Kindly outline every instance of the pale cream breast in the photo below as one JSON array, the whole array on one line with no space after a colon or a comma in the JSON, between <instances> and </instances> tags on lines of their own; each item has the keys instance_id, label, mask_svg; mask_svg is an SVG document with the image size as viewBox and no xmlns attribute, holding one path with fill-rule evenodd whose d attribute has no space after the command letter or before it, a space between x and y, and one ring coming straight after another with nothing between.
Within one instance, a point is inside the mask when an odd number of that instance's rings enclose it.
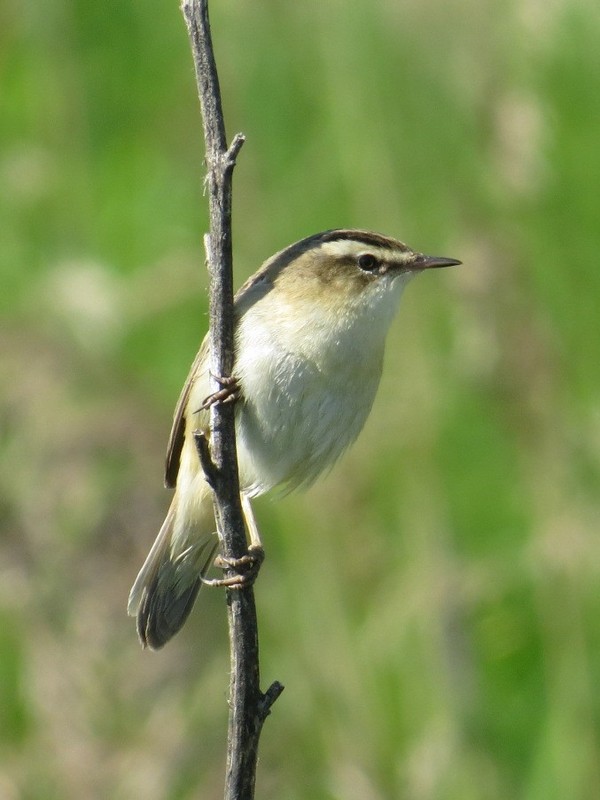
<instances>
[{"instance_id":1,"label":"pale cream breast","mask_svg":"<svg viewBox=\"0 0 600 800\"><path fill-rule=\"evenodd\" d=\"M242 385L244 400L238 411L238 445L241 477L251 493L260 493L280 484L293 488L312 482L322 471L330 467L359 434L370 411L381 376L385 337L399 301L402 285L373 288L372 296L362 297L360 303L345 302L336 314L319 303L297 302L293 314L284 308L274 292L248 310L239 322L236 373Z\"/></svg>"}]
</instances>

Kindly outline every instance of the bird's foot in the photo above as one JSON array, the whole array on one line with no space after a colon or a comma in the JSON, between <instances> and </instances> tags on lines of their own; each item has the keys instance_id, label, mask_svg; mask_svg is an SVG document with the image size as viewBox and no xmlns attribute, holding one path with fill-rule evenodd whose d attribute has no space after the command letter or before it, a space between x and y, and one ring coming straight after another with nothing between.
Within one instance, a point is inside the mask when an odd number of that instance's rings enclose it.
<instances>
[{"instance_id":1,"label":"bird's foot","mask_svg":"<svg viewBox=\"0 0 600 800\"><path fill-rule=\"evenodd\" d=\"M251 586L255 581L265 557L264 549L260 546L250 545L246 554L239 558L229 558L219 555L215 558L214 565L226 571L233 571L233 574L221 579L203 579L204 584L214 587L225 587L231 589L242 589Z\"/></svg>"},{"instance_id":2,"label":"bird's foot","mask_svg":"<svg viewBox=\"0 0 600 800\"><path fill-rule=\"evenodd\" d=\"M221 388L206 397L203 402L200 410L206 410L216 404L225 404L237 401L241 396L241 390L239 382L237 378L232 376L226 377L212 375Z\"/></svg>"}]
</instances>

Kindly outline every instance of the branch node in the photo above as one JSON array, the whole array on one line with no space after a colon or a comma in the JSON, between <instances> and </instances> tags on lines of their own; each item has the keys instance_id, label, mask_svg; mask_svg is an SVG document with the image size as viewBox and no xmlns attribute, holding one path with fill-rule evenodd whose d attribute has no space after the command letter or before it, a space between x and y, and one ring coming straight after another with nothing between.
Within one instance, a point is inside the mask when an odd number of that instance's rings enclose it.
<instances>
[{"instance_id":1,"label":"branch node","mask_svg":"<svg viewBox=\"0 0 600 800\"><path fill-rule=\"evenodd\" d=\"M245 134L239 132L235 134L229 147L225 153L223 161L225 166L231 168L235 166L238 154L246 140Z\"/></svg>"},{"instance_id":2,"label":"branch node","mask_svg":"<svg viewBox=\"0 0 600 800\"><path fill-rule=\"evenodd\" d=\"M207 481L213 490L219 477L219 472L217 467L212 458L209 442L205 433L200 430L194 430L193 436L199 459Z\"/></svg>"},{"instance_id":3,"label":"branch node","mask_svg":"<svg viewBox=\"0 0 600 800\"><path fill-rule=\"evenodd\" d=\"M258 708L261 722L265 720L268 715L270 714L271 708L283 691L285 687L279 682L275 680L261 697Z\"/></svg>"}]
</instances>

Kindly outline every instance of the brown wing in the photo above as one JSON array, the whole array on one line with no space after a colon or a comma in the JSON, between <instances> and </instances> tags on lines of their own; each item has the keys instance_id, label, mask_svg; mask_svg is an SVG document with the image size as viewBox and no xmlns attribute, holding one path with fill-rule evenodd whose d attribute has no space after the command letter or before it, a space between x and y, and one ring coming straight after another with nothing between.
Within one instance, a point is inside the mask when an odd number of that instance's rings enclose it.
<instances>
[{"instance_id":1,"label":"brown wing","mask_svg":"<svg viewBox=\"0 0 600 800\"><path fill-rule=\"evenodd\" d=\"M204 369L209 357L209 338L207 334L201 345L180 396L175 410L173 423L167 449L165 473L165 487L175 489L185 435L187 405L190 393L195 382ZM247 280L235 295L235 301L236 319L240 318L246 310L272 289L274 276L282 267L281 260L281 252L265 263L261 269ZM197 421L201 424L201 418Z\"/></svg>"},{"instance_id":2,"label":"brown wing","mask_svg":"<svg viewBox=\"0 0 600 800\"><path fill-rule=\"evenodd\" d=\"M199 372L203 369L208 356L209 342L207 335L202 343L190 370L188 377L180 395L174 414L174 418L167 448L165 471L165 487L170 488L175 488L180 464L180 458L185 436L187 402L193 385Z\"/></svg>"}]
</instances>

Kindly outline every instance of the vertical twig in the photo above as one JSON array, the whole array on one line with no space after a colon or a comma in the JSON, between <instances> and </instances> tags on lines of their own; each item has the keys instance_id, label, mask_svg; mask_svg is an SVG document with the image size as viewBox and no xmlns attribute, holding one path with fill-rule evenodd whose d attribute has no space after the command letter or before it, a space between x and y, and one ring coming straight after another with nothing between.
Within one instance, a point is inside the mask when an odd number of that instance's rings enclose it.
<instances>
[{"instance_id":1,"label":"vertical twig","mask_svg":"<svg viewBox=\"0 0 600 800\"><path fill-rule=\"evenodd\" d=\"M183 0L182 8L191 43L201 108L205 143L210 216L210 233L205 237L210 283L211 372L217 376L231 376L234 364L234 327L231 220L232 175L237 156L244 142L243 135L237 134L228 148L226 137L218 77L211 40L207 0ZM260 691L257 620L253 589L249 585L239 590L227 589L227 598L231 661L228 741L225 792L225 800L253 800L258 742L264 719L283 688L276 682L264 694ZM217 523L224 559L238 560L247 553L246 536L240 500L233 404L216 404L211 407L211 481L214 491ZM198 448L206 463L206 449Z\"/></svg>"}]
</instances>

